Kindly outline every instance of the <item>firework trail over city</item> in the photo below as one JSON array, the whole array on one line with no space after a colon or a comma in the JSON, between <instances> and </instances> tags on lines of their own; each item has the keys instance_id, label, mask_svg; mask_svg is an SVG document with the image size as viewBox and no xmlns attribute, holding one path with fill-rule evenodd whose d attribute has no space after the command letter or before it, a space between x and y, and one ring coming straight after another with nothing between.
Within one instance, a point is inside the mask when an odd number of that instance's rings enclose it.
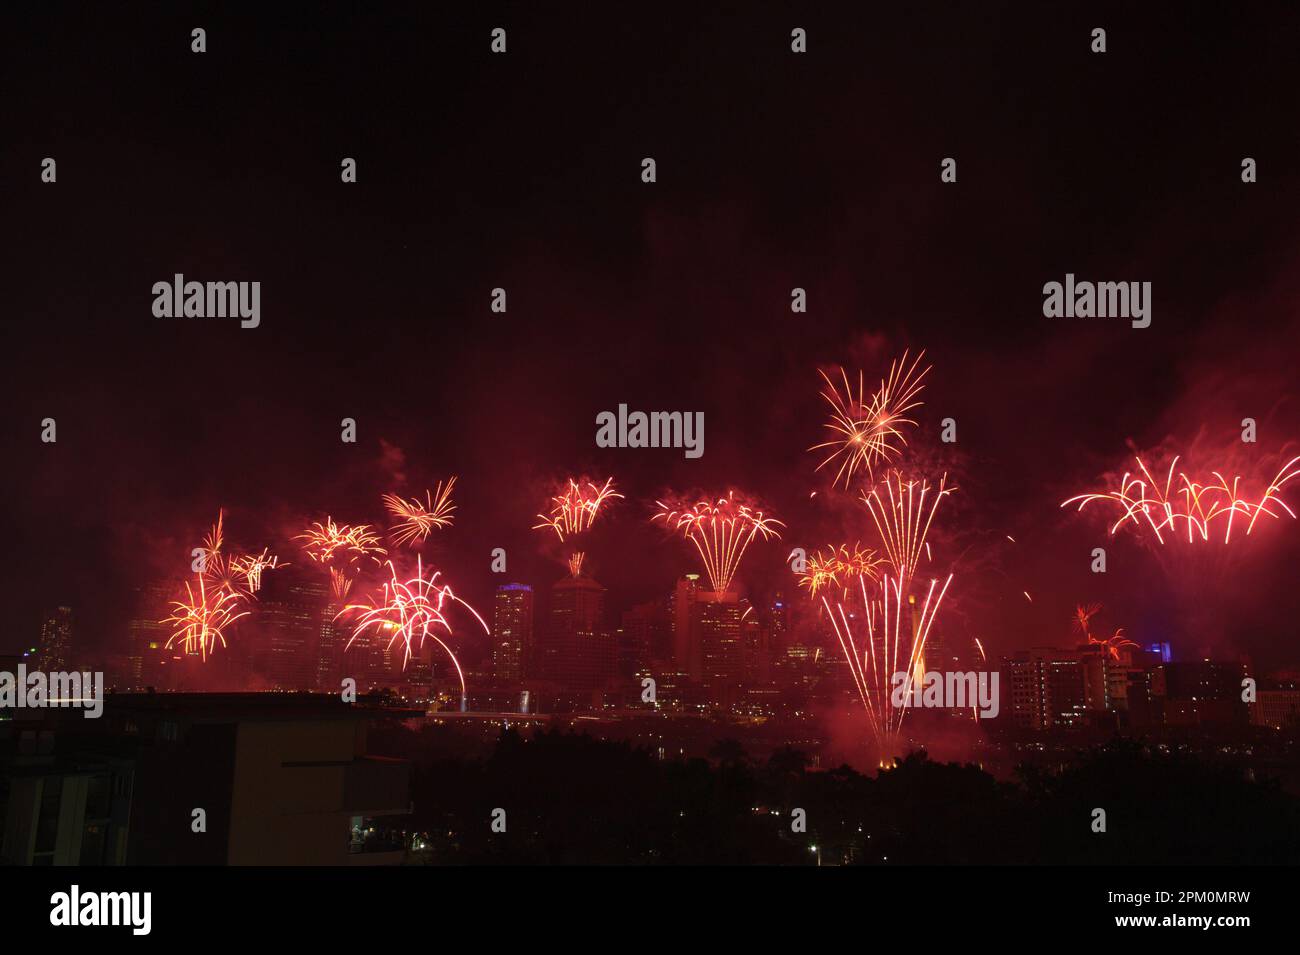
<instances>
[{"instance_id":1,"label":"firework trail over city","mask_svg":"<svg viewBox=\"0 0 1300 955\"><path fill-rule=\"evenodd\" d=\"M671 531L694 543L714 593L728 592L747 548L756 536L781 539L776 527L784 527L783 522L765 515L763 511L739 498L733 490L724 497L715 499L708 498L691 503L685 501L671 502L656 501L657 512L652 516L651 521L661 521Z\"/></svg>"},{"instance_id":2,"label":"firework trail over city","mask_svg":"<svg viewBox=\"0 0 1300 955\"><path fill-rule=\"evenodd\" d=\"M900 472L893 471L877 486L862 494L861 499L870 513L881 539L885 554L895 576L903 581L905 587L914 579L923 554L929 555L927 537L939 504L956 489L947 485L947 475L942 476L936 488L923 478L906 479Z\"/></svg>"},{"instance_id":3,"label":"firework trail over city","mask_svg":"<svg viewBox=\"0 0 1300 955\"><path fill-rule=\"evenodd\" d=\"M846 591L857 577L865 577L873 582L878 576L878 569L884 562L875 551L855 543L820 549L807 558L805 570L800 576L799 585L808 589L810 596L815 598L824 587L836 587L842 592Z\"/></svg>"},{"instance_id":4,"label":"firework trail over city","mask_svg":"<svg viewBox=\"0 0 1300 955\"><path fill-rule=\"evenodd\" d=\"M415 546L426 541L433 529L449 527L453 522L452 513L457 507L450 499L457 478L453 476L444 484L440 481L433 492L426 491L425 501L421 502L418 498L404 499L394 494L384 494L383 502L389 513L398 522L390 528L397 546L409 545Z\"/></svg>"},{"instance_id":5,"label":"firework trail over city","mask_svg":"<svg viewBox=\"0 0 1300 955\"><path fill-rule=\"evenodd\" d=\"M1138 644L1124 637L1124 628L1117 628L1110 637L1103 638L1095 636L1092 631L1091 620L1103 609L1100 603L1078 604L1072 619L1072 623L1086 639L1089 646L1096 646L1109 656L1115 662L1121 662L1121 652L1137 648Z\"/></svg>"},{"instance_id":6,"label":"firework trail over city","mask_svg":"<svg viewBox=\"0 0 1300 955\"><path fill-rule=\"evenodd\" d=\"M365 561L373 561L376 565L387 552L381 545L379 536L367 525L338 525L329 516L324 524L316 522L293 539L303 541L302 548L310 560L330 569L332 592L337 599L345 599L350 591L358 567Z\"/></svg>"},{"instance_id":7,"label":"firework trail over city","mask_svg":"<svg viewBox=\"0 0 1300 955\"><path fill-rule=\"evenodd\" d=\"M598 485L586 478L569 478L560 492L552 496L550 513L537 515L541 523L533 526L534 530L552 529L560 542L572 542L591 528L606 502L624 497L614 489L613 477L607 478L603 485ZM580 575L585 554L575 549L570 555L567 561L571 575L575 577Z\"/></svg>"},{"instance_id":8,"label":"firework trail over city","mask_svg":"<svg viewBox=\"0 0 1300 955\"><path fill-rule=\"evenodd\" d=\"M951 490L942 479L937 490L920 480L908 481L895 475L862 499L873 513L887 557L855 544L824 549L811 556L799 582L816 598L820 591L820 607L843 651L880 754L887 757L899 749L899 736L915 683L923 677L925 645L953 577L951 572L941 586L931 579L918 617L913 616L913 581L921 553L927 549L926 537L939 503ZM896 707L891 697L894 674L905 673L904 704ZM881 568L888 565L892 572L882 575Z\"/></svg>"},{"instance_id":9,"label":"firework trail over city","mask_svg":"<svg viewBox=\"0 0 1300 955\"><path fill-rule=\"evenodd\" d=\"M241 574L236 561L227 559L224 553L224 511L219 510L217 520L203 540L200 572L205 579L205 588L216 593L224 590L239 595L252 592L247 590L247 581L245 577L244 588L240 587Z\"/></svg>"},{"instance_id":10,"label":"firework trail over city","mask_svg":"<svg viewBox=\"0 0 1300 955\"><path fill-rule=\"evenodd\" d=\"M242 609L261 587L262 571L278 567L278 559L264 548L260 554L227 557L224 552L224 510L219 510L217 519L203 540L201 559L194 584L185 583L185 597L172 602L172 614L160 622L175 627L165 646L169 650L179 641L181 649L188 654L198 653L205 663L217 646L227 646L225 632L239 620L250 615L250 611Z\"/></svg>"},{"instance_id":11,"label":"firework trail over city","mask_svg":"<svg viewBox=\"0 0 1300 955\"><path fill-rule=\"evenodd\" d=\"M289 566L288 562L280 562L278 557L265 548L258 554L247 554L234 558L230 562L233 571L244 579L246 592L251 596L256 594L261 589L263 572Z\"/></svg>"},{"instance_id":12,"label":"firework trail over city","mask_svg":"<svg viewBox=\"0 0 1300 955\"><path fill-rule=\"evenodd\" d=\"M1111 637L1101 638L1089 636L1088 640L1090 645L1095 645L1102 649L1115 662L1121 662L1121 652L1125 650L1137 649L1138 644L1124 637L1122 628L1118 628Z\"/></svg>"},{"instance_id":13,"label":"firework trail over city","mask_svg":"<svg viewBox=\"0 0 1300 955\"><path fill-rule=\"evenodd\" d=\"M813 446L807 450L828 449L828 454L815 470L838 464L832 488L842 483L845 489L851 487L854 475L860 471L874 481L874 466L894 461L907 443L904 428L915 428L916 422L905 415L923 403L917 400L931 367L920 369L923 351L908 366L908 352L892 363L887 376L869 397L865 390L864 373L859 371L856 393L845 369L839 368L842 389L826 371L819 371L825 383L821 396L831 408L830 418L823 426L832 433L827 441Z\"/></svg>"},{"instance_id":14,"label":"firework trail over city","mask_svg":"<svg viewBox=\"0 0 1300 955\"><path fill-rule=\"evenodd\" d=\"M215 590L225 589L242 597L254 597L261 588L264 571L289 566L287 562L282 562L265 547L260 553L228 557L224 554L224 511L219 511L217 522L211 528L203 543L203 572L209 588Z\"/></svg>"},{"instance_id":15,"label":"firework trail over city","mask_svg":"<svg viewBox=\"0 0 1300 955\"><path fill-rule=\"evenodd\" d=\"M868 575L858 575L856 584L835 598L824 592L820 601L850 668L858 694L867 714L869 725L882 757L898 752L901 731L912 696L924 668L924 652L933 623L952 580L951 574L941 583L931 580L918 618L913 619L911 600L900 577L888 574L870 585ZM895 674L902 674L902 706L895 706L892 697L897 682Z\"/></svg>"},{"instance_id":16,"label":"firework trail over city","mask_svg":"<svg viewBox=\"0 0 1300 955\"><path fill-rule=\"evenodd\" d=\"M1245 449L1236 444L1229 446L1213 445L1195 452L1196 459L1217 461L1218 467L1198 471L1179 464L1185 458L1169 453L1166 465L1157 467L1141 454L1135 455L1137 468L1109 478L1102 489L1069 497L1059 505L1070 513L1106 513L1106 539L1130 540L1147 553L1163 577L1171 598L1171 614L1179 623L1179 628L1198 654L1222 651L1224 620L1241 612L1241 601L1252 599L1252 583L1268 570L1269 549L1261 533L1276 521L1287 523L1297 515L1283 495L1300 470L1300 458L1285 460L1270 478L1252 480L1242 475L1260 466L1244 462Z\"/></svg>"},{"instance_id":17,"label":"firework trail over city","mask_svg":"<svg viewBox=\"0 0 1300 955\"><path fill-rule=\"evenodd\" d=\"M491 632L488 625L470 604L456 596L449 585L439 582L440 571L425 576L419 556L414 576L402 580L391 560L387 563L390 580L383 585L382 592L369 602L346 605L336 616L336 620L348 614L356 617L356 622L348 647L369 630L381 638L387 635L389 649L400 640L403 645L403 670L413 654L420 650L427 639L433 641L445 651L457 673L461 689L462 709L466 696L466 684L463 670L456 655L444 638L453 636L453 629L446 615L451 603L457 603L466 608L487 634Z\"/></svg>"},{"instance_id":18,"label":"firework trail over city","mask_svg":"<svg viewBox=\"0 0 1300 955\"><path fill-rule=\"evenodd\" d=\"M1279 495L1283 487L1300 473L1300 457L1293 458L1282 466L1268 486L1256 497L1243 496L1241 475L1233 476L1230 482L1219 470L1212 471L1207 479L1197 481L1185 471L1176 472L1179 457L1173 457L1162 482L1156 479L1143 461L1137 457L1138 473L1126 472L1115 489L1076 495L1061 503L1062 508L1075 503L1077 512L1095 502L1111 505L1120 512L1108 531L1112 536L1128 524L1154 535L1160 546L1170 542L1181 542L1191 545L1221 541L1225 545L1230 544L1235 528L1240 536L1249 536L1261 515L1277 519L1283 512L1294 519L1296 514Z\"/></svg>"},{"instance_id":19,"label":"firework trail over city","mask_svg":"<svg viewBox=\"0 0 1300 955\"><path fill-rule=\"evenodd\" d=\"M179 639L182 651L191 654L197 652L205 662L217 645L226 646L225 631L241 618L249 615L248 611L240 610L241 596L233 590L222 588L213 591L208 589L203 574L197 574L197 591L189 582L185 582L186 598L172 602L173 613L163 621L176 627L166 645L169 650Z\"/></svg>"},{"instance_id":20,"label":"firework trail over city","mask_svg":"<svg viewBox=\"0 0 1300 955\"><path fill-rule=\"evenodd\" d=\"M944 473L936 486L922 478L906 476L898 467L908 443L905 431L917 425L907 414L922 403L917 399L932 367L922 365L924 350L909 360L909 352L891 363L888 375L869 396L860 371L856 391L842 367L839 387L833 377L821 372L826 386L820 394L832 410L826 426L833 437L809 450L828 450L817 469L837 467L831 490L852 488L855 477L865 476L872 485L859 494L880 540L880 552L846 544L816 552L809 559L799 582L820 605L847 661L873 737L882 756L896 752L914 681L923 667L926 643L953 576L929 582L917 617L914 586L921 561L933 557L927 538L940 504L953 490ZM896 707L890 693L895 674L904 674L904 703ZM877 483L876 470L884 464L892 467Z\"/></svg>"}]
</instances>

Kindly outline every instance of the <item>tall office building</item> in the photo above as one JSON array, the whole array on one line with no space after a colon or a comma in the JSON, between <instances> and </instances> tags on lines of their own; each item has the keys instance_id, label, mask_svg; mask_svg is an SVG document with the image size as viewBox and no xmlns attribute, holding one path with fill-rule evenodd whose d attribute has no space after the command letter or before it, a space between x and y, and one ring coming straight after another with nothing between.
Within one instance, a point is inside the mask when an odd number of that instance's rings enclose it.
<instances>
[{"instance_id":1,"label":"tall office building","mask_svg":"<svg viewBox=\"0 0 1300 955\"><path fill-rule=\"evenodd\" d=\"M275 689L293 690L317 688L322 664L320 657L322 638L328 628L333 635L332 626L326 628L333 616L329 613L330 593L327 581L312 576L277 573L263 587L255 616L248 629L253 632L251 651L254 669ZM247 636L241 632L241 641L247 641Z\"/></svg>"},{"instance_id":2,"label":"tall office building","mask_svg":"<svg viewBox=\"0 0 1300 955\"><path fill-rule=\"evenodd\" d=\"M1023 729L1042 730L1073 727L1086 720L1087 702L1083 655L1079 651L1038 646L1002 659L1003 673L1009 675L1012 719L1015 725Z\"/></svg>"},{"instance_id":3,"label":"tall office building","mask_svg":"<svg viewBox=\"0 0 1300 955\"><path fill-rule=\"evenodd\" d=\"M492 658L494 678L500 681L517 682L525 677L527 659L532 649L534 603L532 588L524 584L512 583L498 587L494 597L492 636L493 645Z\"/></svg>"},{"instance_id":4,"label":"tall office building","mask_svg":"<svg viewBox=\"0 0 1300 955\"><path fill-rule=\"evenodd\" d=\"M1295 681L1271 681L1259 688L1255 703L1249 706L1250 722L1256 725L1269 727L1278 730L1300 728L1300 684Z\"/></svg>"},{"instance_id":5,"label":"tall office building","mask_svg":"<svg viewBox=\"0 0 1300 955\"><path fill-rule=\"evenodd\" d=\"M768 607L767 618L767 625L771 650L774 654L784 651L788 645L790 625L790 606L783 591L779 590L773 594Z\"/></svg>"},{"instance_id":6,"label":"tall office building","mask_svg":"<svg viewBox=\"0 0 1300 955\"><path fill-rule=\"evenodd\" d=\"M749 687L765 686L772 681L772 666L774 651L774 624L760 621L755 613L742 614L740 629L743 651L743 662L744 666L743 681Z\"/></svg>"},{"instance_id":7,"label":"tall office building","mask_svg":"<svg viewBox=\"0 0 1300 955\"><path fill-rule=\"evenodd\" d=\"M73 612L70 607L60 606L43 615L38 645L38 658L41 669L47 672L66 671L72 667Z\"/></svg>"},{"instance_id":8,"label":"tall office building","mask_svg":"<svg viewBox=\"0 0 1300 955\"><path fill-rule=\"evenodd\" d=\"M737 594L729 592L701 592L691 607L691 653L698 656L700 663L699 681L709 692L710 702L728 703L734 700L736 690L741 686L744 669L744 648L741 637L741 616L743 611Z\"/></svg>"},{"instance_id":9,"label":"tall office building","mask_svg":"<svg viewBox=\"0 0 1300 955\"><path fill-rule=\"evenodd\" d=\"M351 635L351 629L344 620L336 619L345 604L330 597L324 600L320 605L319 615L316 621L315 688L324 692L338 692L341 686L344 650Z\"/></svg>"},{"instance_id":10,"label":"tall office building","mask_svg":"<svg viewBox=\"0 0 1300 955\"><path fill-rule=\"evenodd\" d=\"M602 688L615 673L615 650L612 636L603 626L605 588L588 576L563 578L552 586L546 640L539 645L541 675L546 679L559 683L569 690L583 692Z\"/></svg>"},{"instance_id":11,"label":"tall office building","mask_svg":"<svg viewBox=\"0 0 1300 955\"><path fill-rule=\"evenodd\" d=\"M128 689L142 690L147 687L161 688L165 686L168 655L166 645L172 633L171 626L163 622L170 614L170 601L180 588L180 581L175 579L161 579L136 590L133 615L128 623L127 669L126 680Z\"/></svg>"},{"instance_id":12,"label":"tall office building","mask_svg":"<svg viewBox=\"0 0 1300 955\"><path fill-rule=\"evenodd\" d=\"M1247 667L1242 662L1202 660L1166 663L1154 668L1152 676L1152 694L1160 700L1164 724L1183 726L1243 723L1249 721L1249 709L1241 697Z\"/></svg>"},{"instance_id":13,"label":"tall office building","mask_svg":"<svg viewBox=\"0 0 1300 955\"><path fill-rule=\"evenodd\" d=\"M688 574L678 580L670 597L670 617L672 637L672 655L677 671L696 681L701 680L702 666L698 643L692 643L692 609L701 591L699 574Z\"/></svg>"},{"instance_id":14,"label":"tall office building","mask_svg":"<svg viewBox=\"0 0 1300 955\"><path fill-rule=\"evenodd\" d=\"M622 614L622 625L618 650L620 675L629 679L637 673L648 670L657 662L667 661L671 656L671 628L668 611L664 602L656 600L637 605Z\"/></svg>"}]
</instances>

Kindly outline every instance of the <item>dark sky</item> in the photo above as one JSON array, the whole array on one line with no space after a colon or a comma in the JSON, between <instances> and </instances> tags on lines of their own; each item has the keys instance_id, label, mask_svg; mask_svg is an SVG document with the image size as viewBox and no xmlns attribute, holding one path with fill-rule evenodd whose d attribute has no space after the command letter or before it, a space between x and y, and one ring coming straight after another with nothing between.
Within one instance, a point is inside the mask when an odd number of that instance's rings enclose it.
<instances>
[{"instance_id":1,"label":"dark sky","mask_svg":"<svg viewBox=\"0 0 1300 955\"><path fill-rule=\"evenodd\" d=\"M231 12L226 4L148 9L49 6L5 16L0 58L4 294L3 649L31 644L42 606L73 603L88 641L120 637L131 588L161 573L179 573L220 505L232 540L293 555L285 534L312 519L382 522L381 492L415 493L457 473L458 524L438 538L437 563L482 608L498 578L487 571L491 547L507 548L511 578L546 585L564 571L530 527L551 483L572 472L615 477L628 498L610 512L588 550L615 608L658 595L691 564L688 550L648 526L649 501L667 489L746 490L788 523L783 540L754 550L741 574L757 594L791 582L781 562L789 548L871 537L860 509L831 501L808 446L822 439L817 369L842 363L878 377L903 348L925 348L935 368L918 415L918 449L933 445L941 417L956 417L958 495L937 538L956 567L952 621L997 650L1063 639L1074 602L1105 602L1107 621L1137 639L1172 639L1183 653L1247 651L1269 665L1295 664L1300 528L1286 518L1226 555L1188 567L1120 540L1104 579L1088 572L1088 550L1106 540L1099 522L1062 515L1059 502L1126 464L1129 448L1195 450L1196 469L1232 466L1257 488L1300 440L1295 368L1300 347L1300 73L1295 52L1300 13L1293 5L1203 10L1194 6L909 4L907 10L739 4L615 8L554 4L421 4ZM154 318L151 285L178 272L195 279L262 282L262 327L244 331L236 321ZM1153 324L1042 317L1042 284L1065 276L1153 282ZM623 402L635 409L704 411L706 452L596 449L594 416ZM1243 416L1259 419L1258 445L1236 440ZM809 314L790 314L791 287L808 289ZM493 26L508 29L508 54L488 52ZM1089 53L1091 27L1108 29L1108 53ZM358 184L339 183L342 157L358 159ZM508 289L508 314L488 311L492 287ZM809 53L789 52L793 26L808 29ZM958 159L958 183L939 183L942 157ZM1242 156L1258 159L1259 183L1240 182ZM342 417L358 420L357 444L339 442ZM43 417L58 420L57 445L39 442ZM58 183L39 182L43 157L57 158ZM207 29L208 53L190 53L192 27ZM640 182L642 157L657 159L658 183Z\"/></svg>"}]
</instances>

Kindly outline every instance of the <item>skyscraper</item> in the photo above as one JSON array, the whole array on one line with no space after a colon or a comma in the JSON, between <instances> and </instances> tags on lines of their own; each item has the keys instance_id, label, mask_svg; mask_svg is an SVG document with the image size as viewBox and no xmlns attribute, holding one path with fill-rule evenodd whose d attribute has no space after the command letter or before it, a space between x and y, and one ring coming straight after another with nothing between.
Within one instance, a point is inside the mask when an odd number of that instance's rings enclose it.
<instances>
[{"instance_id":1,"label":"skyscraper","mask_svg":"<svg viewBox=\"0 0 1300 955\"><path fill-rule=\"evenodd\" d=\"M1010 674L1011 713L1014 724L1022 729L1043 730L1081 725L1086 718L1087 704L1083 658L1080 651L1038 646L1002 659L1003 672Z\"/></svg>"},{"instance_id":2,"label":"skyscraper","mask_svg":"<svg viewBox=\"0 0 1300 955\"><path fill-rule=\"evenodd\" d=\"M337 615L342 608L342 603L328 599L320 603L318 617L316 621L315 688L327 692L337 692L341 686L343 652L350 636L350 629L344 621L337 619Z\"/></svg>"},{"instance_id":3,"label":"skyscraper","mask_svg":"<svg viewBox=\"0 0 1300 955\"><path fill-rule=\"evenodd\" d=\"M180 586L180 581L173 579L162 579L137 589L134 615L128 622L127 675L128 688L140 690L148 687L163 688L167 653L166 645L171 635L171 627L161 621L170 615L169 603Z\"/></svg>"},{"instance_id":4,"label":"skyscraper","mask_svg":"<svg viewBox=\"0 0 1300 955\"><path fill-rule=\"evenodd\" d=\"M322 635L327 621L327 608L329 604L329 587L323 580L287 574L277 574L264 587L253 627L257 630L252 649L255 669L275 688L296 690L316 688L318 681Z\"/></svg>"},{"instance_id":5,"label":"skyscraper","mask_svg":"<svg viewBox=\"0 0 1300 955\"><path fill-rule=\"evenodd\" d=\"M38 646L38 657L40 668L47 672L64 671L69 670L71 663L73 623L73 616L71 607L60 606L43 615Z\"/></svg>"},{"instance_id":6,"label":"skyscraper","mask_svg":"<svg viewBox=\"0 0 1300 955\"><path fill-rule=\"evenodd\" d=\"M612 636L602 627L605 588L588 576L565 577L552 586L547 638L540 647L542 676L575 691L587 691L601 688L615 673L615 656Z\"/></svg>"},{"instance_id":7,"label":"skyscraper","mask_svg":"<svg viewBox=\"0 0 1300 955\"><path fill-rule=\"evenodd\" d=\"M678 672L686 674L690 679L699 681L702 671L698 643L693 644L691 622L692 608L701 591L699 574L687 574L678 580L670 599L673 659Z\"/></svg>"},{"instance_id":8,"label":"skyscraper","mask_svg":"<svg viewBox=\"0 0 1300 955\"><path fill-rule=\"evenodd\" d=\"M733 592L700 593L692 606L691 619L691 636L692 654L698 654L700 665L699 682L709 690L710 700L716 703L728 703L735 699L735 692L742 682L744 662L744 649L741 638L741 618L742 610L738 596Z\"/></svg>"},{"instance_id":9,"label":"skyscraper","mask_svg":"<svg viewBox=\"0 0 1300 955\"><path fill-rule=\"evenodd\" d=\"M667 609L663 600L642 603L623 613L621 637L618 649L620 675L629 679L637 673L646 670L654 662L667 660L671 654L671 628Z\"/></svg>"},{"instance_id":10,"label":"skyscraper","mask_svg":"<svg viewBox=\"0 0 1300 955\"><path fill-rule=\"evenodd\" d=\"M772 652L778 652L782 651L787 647L790 624L790 606L783 591L778 590L773 595L769 605L767 614L770 644Z\"/></svg>"},{"instance_id":11,"label":"skyscraper","mask_svg":"<svg viewBox=\"0 0 1300 955\"><path fill-rule=\"evenodd\" d=\"M492 652L493 674L498 681L516 682L524 679L527 660L533 644L533 592L531 587L516 582L498 587L494 599L492 634L493 648Z\"/></svg>"}]
</instances>

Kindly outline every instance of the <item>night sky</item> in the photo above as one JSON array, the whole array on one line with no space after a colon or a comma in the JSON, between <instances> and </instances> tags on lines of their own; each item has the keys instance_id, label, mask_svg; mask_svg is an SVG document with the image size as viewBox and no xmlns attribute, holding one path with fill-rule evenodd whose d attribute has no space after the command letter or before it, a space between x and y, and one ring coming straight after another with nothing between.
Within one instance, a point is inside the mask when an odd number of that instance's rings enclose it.
<instances>
[{"instance_id":1,"label":"night sky","mask_svg":"<svg viewBox=\"0 0 1300 955\"><path fill-rule=\"evenodd\" d=\"M865 510L831 494L809 446L823 440L817 369L843 364L876 380L902 350L924 348L934 368L917 414L916 453L949 466L960 488L933 538L956 575L949 628L981 637L991 652L1066 640L1075 602L1103 602L1103 621L1142 643L1168 638L1182 655L1248 653L1267 667L1295 666L1300 526L1284 517L1212 560L1161 559L1128 535L1108 544L1101 515L1071 516L1057 505L1145 452L1181 451L1198 471L1227 466L1257 491L1300 442L1295 370L1300 350L1300 8L1124 10L1123 5L909 5L908 11L742 4L609 9L575 4L475 4L469 12L426 3L382 10L278 6L273 14L104 7L11 12L0 45L0 203L4 225L3 626L0 652L33 644L43 607L71 603L84 640L104 646L122 636L133 588L163 574L180 574L220 506L232 541L298 558L286 537L311 520L384 523L380 493L416 494L455 473L458 522L427 553L480 609L502 578L489 572L490 549L507 548L510 579L546 586L566 572L533 524L554 482L570 474L614 475L626 497L597 526L587 562L617 610L665 593L693 556L648 523L651 502L667 490L747 491L788 524L781 541L755 547L739 574L755 597L794 585L783 560L790 547L873 539ZM1043 317L1042 286L1070 272L1082 279L1153 282L1153 323ZM595 448L595 415L623 402L638 410L704 411L706 452ZM261 281L261 323L153 317L151 285L179 272L196 281ZM1089 551L1103 544L1111 554L1106 576L1089 573ZM937 443L943 417L957 419L956 448ZM1258 419L1258 444L1239 443L1244 416ZM507 28L508 54L490 53L489 31ZM807 29L809 53L790 53L790 29ZM1108 29L1108 53L1089 52L1092 27ZM790 289L807 289L808 314L790 313ZM340 183L341 158L357 159L358 183ZM358 443L340 443L341 418L357 419ZM958 183L940 183L939 163L957 158ZM57 419L58 443L40 443L42 418ZM488 310L495 286L508 290L507 314ZM43 157L57 159L58 183L39 181ZM1241 183L1244 156L1258 160L1259 182ZM189 52L194 26L207 29L207 53ZM658 182L640 181L645 156L657 159Z\"/></svg>"}]
</instances>

